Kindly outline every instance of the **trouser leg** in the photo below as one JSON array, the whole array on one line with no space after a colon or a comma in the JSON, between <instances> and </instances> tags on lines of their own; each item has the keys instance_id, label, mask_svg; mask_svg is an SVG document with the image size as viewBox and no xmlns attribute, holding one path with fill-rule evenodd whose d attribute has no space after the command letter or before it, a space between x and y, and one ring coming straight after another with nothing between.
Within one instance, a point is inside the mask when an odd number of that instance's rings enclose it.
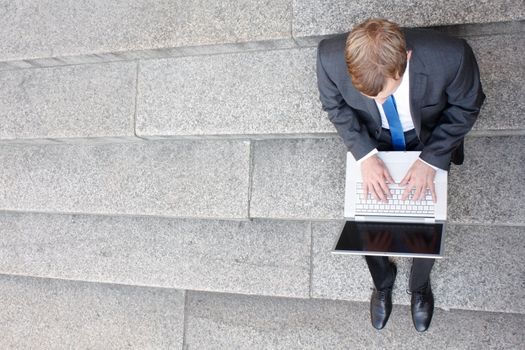
<instances>
[{"instance_id":1,"label":"trouser leg","mask_svg":"<svg viewBox=\"0 0 525 350\"><path fill-rule=\"evenodd\" d=\"M413 261L410 275L409 288L410 291L414 291L419 290L427 285L433 265L434 265L435 259L421 258L414 258Z\"/></svg>"},{"instance_id":2,"label":"trouser leg","mask_svg":"<svg viewBox=\"0 0 525 350\"><path fill-rule=\"evenodd\" d=\"M394 283L395 276L394 275L394 271L390 262L388 258L383 256L364 256L371 274L376 289L380 290L386 288L391 287Z\"/></svg>"}]
</instances>

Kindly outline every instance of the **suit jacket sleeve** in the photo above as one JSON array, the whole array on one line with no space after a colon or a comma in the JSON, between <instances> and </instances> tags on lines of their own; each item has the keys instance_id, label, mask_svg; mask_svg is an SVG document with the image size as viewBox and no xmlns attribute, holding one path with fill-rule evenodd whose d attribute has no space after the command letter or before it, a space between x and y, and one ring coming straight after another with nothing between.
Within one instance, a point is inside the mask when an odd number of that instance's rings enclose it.
<instances>
[{"instance_id":1,"label":"suit jacket sleeve","mask_svg":"<svg viewBox=\"0 0 525 350\"><path fill-rule=\"evenodd\" d=\"M356 160L360 159L374 149L377 144L370 136L366 127L361 124L358 119L354 110L347 104L334 82L331 80L326 71L321 57L322 45L322 41L318 47L317 58L317 81L323 110L327 112L329 120L333 123L337 131L347 148L353 155Z\"/></svg>"},{"instance_id":2,"label":"suit jacket sleeve","mask_svg":"<svg viewBox=\"0 0 525 350\"><path fill-rule=\"evenodd\" d=\"M442 113L440 121L433 131L420 156L426 162L442 169L448 169L454 149L460 145L468 131L471 129L478 116L481 106L485 98L481 85L478 66L471 48L463 39L463 53L457 71L445 91L447 98L447 106Z\"/></svg>"}]
</instances>

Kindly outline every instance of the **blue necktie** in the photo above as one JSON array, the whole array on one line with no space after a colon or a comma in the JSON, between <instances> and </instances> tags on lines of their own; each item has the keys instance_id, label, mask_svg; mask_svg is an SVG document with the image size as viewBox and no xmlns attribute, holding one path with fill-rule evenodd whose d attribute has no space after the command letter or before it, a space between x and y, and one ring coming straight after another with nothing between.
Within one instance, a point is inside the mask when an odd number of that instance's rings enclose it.
<instances>
[{"instance_id":1,"label":"blue necktie","mask_svg":"<svg viewBox=\"0 0 525 350\"><path fill-rule=\"evenodd\" d=\"M393 147L395 151L405 151L405 141L404 134L393 95L391 95L383 104L383 109L386 116L389 124Z\"/></svg>"}]
</instances>

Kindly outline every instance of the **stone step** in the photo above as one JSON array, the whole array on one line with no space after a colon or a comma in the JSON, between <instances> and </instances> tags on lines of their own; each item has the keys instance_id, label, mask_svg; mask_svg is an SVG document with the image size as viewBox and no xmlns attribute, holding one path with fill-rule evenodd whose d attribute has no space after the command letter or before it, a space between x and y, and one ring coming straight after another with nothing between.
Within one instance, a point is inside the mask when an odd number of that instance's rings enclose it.
<instances>
[{"instance_id":1,"label":"stone step","mask_svg":"<svg viewBox=\"0 0 525 350\"><path fill-rule=\"evenodd\" d=\"M251 191L250 212L251 217L294 219L343 219L343 214L346 150L339 138L328 138L293 140L264 140L256 141L253 147L253 182ZM525 223L525 208L519 204L525 195L525 184L522 180L525 169L525 136L492 136L490 137L467 137L465 144L465 163L461 166L452 166L449 178L448 219L450 223L521 225Z\"/></svg>"},{"instance_id":2,"label":"stone step","mask_svg":"<svg viewBox=\"0 0 525 350\"><path fill-rule=\"evenodd\" d=\"M335 133L335 129L321 109L315 71L316 48L292 49L238 53L206 56L143 60L139 62L121 62L7 71L0 72L0 117L3 121L0 136L0 142L26 142L30 140L53 142L89 138L114 139L133 139L136 135L147 139L215 136L268 137L279 135L295 137L307 135ZM525 111L525 104L520 102L525 90L521 82L525 76L525 58L518 54L525 43L524 32L467 37L477 55L487 99L474 129L478 131L509 130L524 129L521 121Z\"/></svg>"},{"instance_id":3,"label":"stone step","mask_svg":"<svg viewBox=\"0 0 525 350\"><path fill-rule=\"evenodd\" d=\"M282 134L332 132L336 131L321 109L315 71L316 48L295 49L228 54L220 55L176 58L160 60L145 60L140 62L136 129L137 135L146 138L161 136L206 135L219 135Z\"/></svg>"},{"instance_id":4,"label":"stone step","mask_svg":"<svg viewBox=\"0 0 525 350\"><path fill-rule=\"evenodd\" d=\"M525 114L525 104L520 97L525 95L525 88L522 82L525 77L525 58L520 54L525 46L525 30L519 33L470 37L467 39L474 51L478 61L481 79L485 93L487 97L480 113L478 120L474 126L474 130L501 130L524 129L523 118Z\"/></svg>"},{"instance_id":5,"label":"stone step","mask_svg":"<svg viewBox=\"0 0 525 350\"><path fill-rule=\"evenodd\" d=\"M89 281L186 289L220 291L237 293L309 297L311 232L308 222L260 220L241 222L232 221L175 219L152 217L120 217L85 215L57 215L30 213L13 213L3 212L0 216L0 273Z\"/></svg>"},{"instance_id":6,"label":"stone step","mask_svg":"<svg viewBox=\"0 0 525 350\"><path fill-rule=\"evenodd\" d=\"M182 349L183 331L185 296L184 291L111 285L9 276L0 276L0 329L2 348L9 349Z\"/></svg>"},{"instance_id":7,"label":"stone step","mask_svg":"<svg viewBox=\"0 0 525 350\"><path fill-rule=\"evenodd\" d=\"M219 2L173 1L122 0L117 3L110 3L100 0L92 0L85 2L71 2L66 5L60 1L48 1L44 6L39 0L29 0L19 5L15 1L5 5L1 11L3 20L0 29L0 35L3 39L0 45L0 61L17 61L24 60L25 64L64 64L79 63L79 58L70 56L91 55L109 59L134 57L133 53L137 51L213 45L236 44L258 41L281 41L288 45L292 43L290 30L292 17L292 0L269 0L263 4L253 0L227 0ZM57 62L45 62L49 57L58 57ZM20 66L23 62L14 62L12 66Z\"/></svg>"},{"instance_id":8,"label":"stone step","mask_svg":"<svg viewBox=\"0 0 525 350\"><path fill-rule=\"evenodd\" d=\"M524 318L523 314L436 309L430 328L424 335L416 333L412 325L409 307L396 305L385 329L379 332L372 328L369 321L369 303L327 300L253 296L102 284L0 275L0 331L3 347L11 349L94 349L233 349L368 349L372 348L435 349L451 348L458 349L518 349L525 339L521 328Z\"/></svg>"},{"instance_id":9,"label":"stone step","mask_svg":"<svg viewBox=\"0 0 525 350\"><path fill-rule=\"evenodd\" d=\"M364 260L358 256L334 255L330 252L343 226L344 221L307 222L303 221L257 220L242 222L215 220L197 220L148 217L40 214L0 212L0 273L7 274L84 281L244 294L306 298L339 299L364 302L369 299L372 282ZM436 297L436 305L446 309L455 308L472 310L522 313L525 308L525 295L521 284L525 260L523 239L525 227L448 225L445 244L445 258L436 262L431 278ZM410 268L409 259L395 259L398 266L398 275L394 293L397 304L410 304L409 296L405 293Z\"/></svg>"},{"instance_id":10,"label":"stone step","mask_svg":"<svg viewBox=\"0 0 525 350\"><path fill-rule=\"evenodd\" d=\"M525 321L525 316L521 314L478 312L454 310L447 311L436 309L429 330L423 334L418 334L412 324L409 307L394 306L390 319L384 329L378 332L370 325L369 310L369 303L347 302L323 300L307 300L287 298L273 298L254 296L225 295L213 293L187 292L187 303L185 349L284 349L288 350L323 349L493 349L520 349L525 339L521 324Z\"/></svg>"},{"instance_id":11,"label":"stone step","mask_svg":"<svg viewBox=\"0 0 525 350\"><path fill-rule=\"evenodd\" d=\"M135 136L134 114L135 110L137 62L119 62L118 63L90 64L54 68L26 69L0 72L0 116L2 123L0 130L0 138L3 142L33 139L88 138L109 138L113 137L128 138Z\"/></svg>"},{"instance_id":12,"label":"stone step","mask_svg":"<svg viewBox=\"0 0 525 350\"><path fill-rule=\"evenodd\" d=\"M242 219L250 217L292 219L342 219L346 152L340 139L336 136L328 138L292 139L250 141L238 140L165 140L101 144L12 144L0 146L0 159L3 165L0 171L0 209L4 210L71 213L150 215L176 217ZM452 167L449 182L449 218L450 223L519 225L524 223L525 209L518 204L525 193L525 185L522 180L524 136L467 137L465 165ZM497 162L498 158L504 160L504 171Z\"/></svg>"},{"instance_id":13,"label":"stone step","mask_svg":"<svg viewBox=\"0 0 525 350\"><path fill-rule=\"evenodd\" d=\"M383 17L396 21L404 26L430 26L519 21L525 18L522 3L518 0L481 3L471 0L452 3L435 4L426 0L416 4L398 0L395 5L375 0L364 3L339 1L321 3L305 0L267 1L263 4L253 0L234 1L230 0L215 4L177 1L173 2L122 1L117 4L108 4L100 0L92 0L87 3L70 3L66 5L58 1L49 1L44 7L38 0L29 0L22 4L12 3L2 7L3 24L0 28L0 34L3 39L0 45L0 70L145 58L216 53L225 51L291 47L310 44L321 36L348 31L356 23L370 17Z\"/></svg>"},{"instance_id":14,"label":"stone step","mask_svg":"<svg viewBox=\"0 0 525 350\"><path fill-rule=\"evenodd\" d=\"M153 215L177 217L229 218L246 219L248 214L248 203L250 156L250 142L241 140L208 140L204 141L162 141L97 144L69 144L65 143L34 145L28 144L0 145L0 161L2 165L0 172L0 208L5 210L109 214Z\"/></svg>"},{"instance_id":15,"label":"stone step","mask_svg":"<svg viewBox=\"0 0 525 350\"><path fill-rule=\"evenodd\" d=\"M316 63L316 50L311 48L281 50L141 61L138 80L139 88L137 99L137 135L144 137L197 135L326 133L336 131L321 108L315 71ZM522 119L525 114L525 104L520 102L525 92L525 88L521 82L525 77L525 58L519 54L525 45L524 31L517 33L476 36L467 38L477 56L485 92L488 97L474 130L497 130L524 129Z\"/></svg>"},{"instance_id":16,"label":"stone step","mask_svg":"<svg viewBox=\"0 0 525 350\"><path fill-rule=\"evenodd\" d=\"M344 0L326 1L320 2L313 0L295 0L293 8L293 36L300 43L307 42L319 36L349 31L354 25L372 17L386 18L406 27L421 27L443 25L513 21L525 20L525 10L521 0L501 0L485 2L466 0L451 2L437 2L429 0L420 0L416 2L406 1L387 2L379 0L355 1L350 2Z\"/></svg>"}]
</instances>

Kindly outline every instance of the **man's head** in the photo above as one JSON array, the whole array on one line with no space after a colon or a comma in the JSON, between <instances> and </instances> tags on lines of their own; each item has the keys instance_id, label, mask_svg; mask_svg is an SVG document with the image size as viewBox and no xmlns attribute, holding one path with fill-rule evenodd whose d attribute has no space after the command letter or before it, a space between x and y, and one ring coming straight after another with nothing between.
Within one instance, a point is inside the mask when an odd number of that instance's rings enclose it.
<instances>
[{"instance_id":1,"label":"man's head","mask_svg":"<svg viewBox=\"0 0 525 350\"><path fill-rule=\"evenodd\" d=\"M348 70L353 84L361 93L382 103L395 91L400 84L410 55L407 51L404 35L397 24L383 19L369 19L355 27L348 36L345 49L345 57Z\"/></svg>"}]
</instances>

